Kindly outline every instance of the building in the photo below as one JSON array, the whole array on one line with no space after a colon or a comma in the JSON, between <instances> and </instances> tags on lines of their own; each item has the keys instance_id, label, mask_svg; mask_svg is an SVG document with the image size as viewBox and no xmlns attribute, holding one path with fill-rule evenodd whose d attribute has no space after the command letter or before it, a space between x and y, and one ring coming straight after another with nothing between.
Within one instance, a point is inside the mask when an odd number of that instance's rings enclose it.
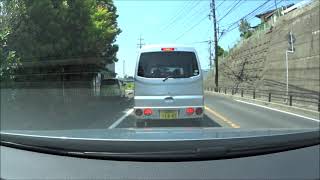
<instances>
[{"instance_id":1,"label":"building","mask_svg":"<svg viewBox=\"0 0 320 180\"><path fill-rule=\"evenodd\" d=\"M280 15L279 13L286 9L290 8L291 7L295 5L293 4L289 4L289 5L281 7L282 8L273 9L262 13L255 16L256 17L260 19L261 21L261 23L265 23L269 22L269 21L277 16L281 16Z\"/></svg>"},{"instance_id":2,"label":"building","mask_svg":"<svg viewBox=\"0 0 320 180\"><path fill-rule=\"evenodd\" d=\"M312 2L312 0L305 0L303 1L302 1L292 6L287 8L288 9L283 9L281 12L282 15L284 15L294 10L302 7Z\"/></svg>"}]
</instances>

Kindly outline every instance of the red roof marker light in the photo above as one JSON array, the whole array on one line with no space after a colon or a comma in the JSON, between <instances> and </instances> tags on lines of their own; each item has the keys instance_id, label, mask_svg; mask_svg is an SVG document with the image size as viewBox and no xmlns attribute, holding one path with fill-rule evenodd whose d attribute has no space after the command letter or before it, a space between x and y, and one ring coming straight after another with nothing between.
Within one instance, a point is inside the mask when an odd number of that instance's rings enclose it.
<instances>
[{"instance_id":1,"label":"red roof marker light","mask_svg":"<svg viewBox=\"0 0 320 180\"><path fill-rule=\"evenodd\" d=\"M161 48L162 51L174 51L176 49L174 48Z\"/></svg>"}]
</instances>

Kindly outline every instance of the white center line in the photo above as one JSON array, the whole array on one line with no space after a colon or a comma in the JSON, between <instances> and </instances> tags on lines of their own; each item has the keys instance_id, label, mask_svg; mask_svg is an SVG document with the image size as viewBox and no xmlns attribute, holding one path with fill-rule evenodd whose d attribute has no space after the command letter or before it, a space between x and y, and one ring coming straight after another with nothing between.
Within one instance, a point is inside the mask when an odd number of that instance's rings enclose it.
<instances>
[{"instance_id":1,"label":"white center line","mask_svg":"<svg viewBox=\"0 0 320 180\"><path fill-rule=\"evenodd\" d=\"M133 112L133 109L129 109L126 113L112 124L108 127L108 129L112 129L116 127L128 116Z\"/></svg>"},{"instance_id":2,"label":"white center line","mask_svg":"<svg viewBox=\"0 0 320 180\"><path fill-rule=\"evenodd\" d=\"M318 119L311 118L304 116L288 112L276 109L261 105L256 104L243 101L239 100L235 100L242 103L243 103L252 105L268 109L284 113L299 117L307 119L318 122L320 122L320 120Z\"/></svg>"}]
</instances>

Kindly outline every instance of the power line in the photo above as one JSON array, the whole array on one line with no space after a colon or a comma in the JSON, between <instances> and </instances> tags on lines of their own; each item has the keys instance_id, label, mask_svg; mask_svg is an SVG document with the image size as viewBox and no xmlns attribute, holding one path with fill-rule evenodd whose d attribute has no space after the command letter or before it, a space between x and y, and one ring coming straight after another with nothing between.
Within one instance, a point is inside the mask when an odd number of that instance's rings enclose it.
<instances>
[{"instance_id":1,"label":"power line","mask_svg":"<svg viewBox=\"0 0 320 180\"><path fill-rule=\"evenodd\" d=\"M194 20L196 20L201 16L204 14L200 12L205 12L209 11L204 9L209 7L207 6L203 6L199 8L198 11L194 11L194 13L190 16L188 17L187 15L185 19L183 19L185 20L181 22L182 24L182 26L184 26L188 24L190 25L193 21L194 23ZM203 2L205 2L204 0Z\"/></svg>"},{"instance_id":2,"label":"power line","mask_svg":"<svg viewBox=\"0 0 320 180\"><path fill-rule=\"evenodd\" d=\"M216 8L217 9L227 0L223 0Z\"/></svg>"},{"instance_id":3,"label":"power line","mask_svg":"<svg viewBox=\"0 0 320 180\"><path fill-rule=\"evenodd\" d=\"M184 6L182 8L175 12L178 12L173 16L171 18L168 22L170 22L170 23L178 17L176 16L180 16L181 13L185 11L188 6L192 4L191 3L192 1L187 2L189 3L184 4ZM168 24L165 25L168 26Z\"/></svg>"},{"instance_id":4,"label":"power line","mask_svg":"<svg viewBox=\"0 0 320 180\"><path fill-rule=\"evenodd\" d=\"M255 12L264 6L269 2L271 1L267 0L255 9L244 16L238 20L230 24L230 25L227 29L226 27L226 32L225 30L224 35L229 32L236 28L237 28L237 26L233 28L230 30L230 28L237 24L239 22L243 19L247 18L247 17ZM252 19L254 17L253 15Z\"/></svg>"},{"instance_id":5,"label":"power line","mask_svg":"<svg viewBox=\"0 0 320 180\"><path fill-rule=\"evenodd\" d=\"M174 27L174 26L178 24L175 22L179 21L183 23L184 24L192 17L197 14L198 14L198 11L197 11L190 16L187 16L191 13L189 13L185 16L182 18L178 18L170 24L173 25L168 27L170 29ZM192 12L200 3L201 2L203 1L199 0L192 6L193 7L189 10L188 11L188 12Z\"/></svg>"},{"instance_id":6,"label":"power line","mask_svg":"<svg viewBox=\"0 0 320 180\"><path fill-rule=\"evenodd\" d=\"M174 40L176 41L180 39L182 37L188 32L195 28L197 26L204 20L209 17L208 16L207 14L206 16L201 19L199 20L201 21L199 21L191 27L186 31L184 32L177 38Z\"/></svg>"},{"instance_id":7,"label":"power line","mask_svg":"<svg viewBox=\"0 0 320 180\"><path fill-rule=\"evenodd\" d=\"M233 25L237 23L242 19L248 18L247 17L255 12L261 8L269 2L271 1L267 0L255 9L244 16L238 20L232 23L231 25Z\"/></svg>"},{"instance_id":8,"label":"power line","mask_svg":"<svg viewBox=\"0 0 320 180\"><path fill-rule=\"evenodd\" d=\"M238 0L236 4L231 8L229 10L224 16L217 21L218 22L219 22L232 12L232 10L236 8L239 3L243 1L242 0Z\"/></svg>"},{"instance_id":9,"label":"power line","mask_svg":"<svg viewBox=\"0 0 320 180\"><path fill-rule=\"evenodd\" d=\"M250 15L258 10L264 6L269 2L273 2L268 0L266 1L255 9L243 17L231 24L221 36L219 39L223 36L237 28L239 26L236 26L231 29L230 28L235 25L239 25L237 23L241 21L241 20L246 18ZM271 7L270 5L265 8L261 9L262 10L258 12L261 13L265 11L269 10L275 6L274 4L271 4ZM248 21L254 18L256 16L253 16L247 19ZM283 1L285 0L280 0L277 4L279 5L282 1Z\"/></svg>"},{"instance_id":10,"label":"power line","mask_svg":"<svg viewBox=\"0 0 320 180\"><path fill-rule=\"evenodd\" d=\"M203 41L197 41L189 43L187 44L194 44L207 43L212 40L205 40Z\"/></svg>"},{"instance_id":11,"label":"power line","mask_svg":"<svg viewBox=\"0 0 320 180\"><path fill-rule=\"evenodd\" d=\"M240 19L239 21L242 19L247 18L247 17L255 12L264 6L269 2L271 1L268 0L266 1L259 6L255 9Z\"/></svg>"},{"instance_id":12,"label":"power line","mask_svg":"<svg viewBox=\"0 0 320 180\"><path fill-rule=\"evenodd\" d=\"M208 28L206 33L204 33L201 39L205 39L209 37L210 37L209 33L212 34L210 33L213 28L211 25L211 23L209 28Z\"/></svg>"},{"instance_id":13,"label":"power line","mask_svg":"<svg viewBox=\"0 0 320 180\"><path fill-rule=\"evenodd\" d=\"M194 8L193 4L198 3L194 1L189 1L189 3L187 4L174 16L173 17L169 22L161 31L163 31L171 27L171 25L172 25L177 21L179 20L181 16L187 12L187 9L191 7L192 9Z\"/></svg>"}]
</instances>

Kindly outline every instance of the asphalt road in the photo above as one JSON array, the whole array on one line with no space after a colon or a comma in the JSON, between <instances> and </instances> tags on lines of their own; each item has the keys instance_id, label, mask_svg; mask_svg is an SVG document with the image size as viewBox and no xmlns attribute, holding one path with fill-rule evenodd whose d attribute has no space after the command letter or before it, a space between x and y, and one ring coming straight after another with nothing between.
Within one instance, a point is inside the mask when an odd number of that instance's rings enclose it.
<instances>
[{"instance_id":1,"label":"asphalt road","mask_svg":"<svg viewBox=\"0 0 320 180\"><path fill-rule=\"evenodd\" d=\"M302 128L319 127L319 119L312 119L307 117L303 117L283 112L277 111L259 106L253 104L249 104L244 102L238 101L222 95L206 95L205 99L205 103L207 107L213 110L223 116L227 120L233 123L241 128Z\"/></svg>"},{"instance_id":2,"label":"asphalt road","mask_svg":"<svg viewBox=\"0 0 320 180\"><path fill-rule=\"evenodd\" d=\"M132 113L133 102L132 98L101 97L83 96L61 97L54 94L51 89L50 93L29 92L23 94L17 95L13 98L1 92L1 129L46 130L83 129L101 129L124 128L146 128L169 127L212 127L245 128L300 128L319 127L319 120L307 118L273 110L258 106L237 101L225 96L217 95L205 95L205 117L201 120L150 120L143 124L139 124Z\"/></svg>"}]
</instances>

